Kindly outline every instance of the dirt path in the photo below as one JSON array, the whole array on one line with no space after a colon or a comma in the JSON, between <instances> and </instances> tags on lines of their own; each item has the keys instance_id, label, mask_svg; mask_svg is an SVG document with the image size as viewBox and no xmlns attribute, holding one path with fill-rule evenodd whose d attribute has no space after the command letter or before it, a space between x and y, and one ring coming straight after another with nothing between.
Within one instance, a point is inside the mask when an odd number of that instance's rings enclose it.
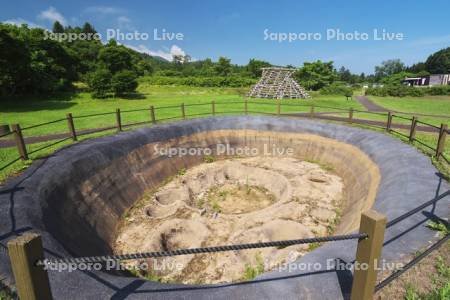
<instances>
[{"instance_id":1,"label":"dirt path","mask_svg":"<svg viewBox=\"0 0 450 300\"><path fill-rule=\"evenodd\" d=\"M390 111L385 108L376 104L364 96L356 96L356 98L360 104L361 103L369 112L387 112Z\"/></svg>"}]
</instances>

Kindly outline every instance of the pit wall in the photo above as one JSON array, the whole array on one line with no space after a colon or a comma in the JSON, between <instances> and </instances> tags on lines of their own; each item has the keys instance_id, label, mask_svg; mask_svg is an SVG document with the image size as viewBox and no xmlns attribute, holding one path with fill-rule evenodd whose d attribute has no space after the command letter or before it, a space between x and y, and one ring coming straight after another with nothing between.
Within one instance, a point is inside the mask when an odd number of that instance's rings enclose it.
<instances>
[{"instance_id":1,"label":"pit wall","mask_svg":"<svg viewBox=\"0 0 450 300\"><path fill-rule=\"evenodd\" d=\"M79 255L93 255L111 252L111 246L116 237L116 231L122 217L133 204L140 199L144 192L159 187L182 168L189 168L204 162L205 156L189 155L172 157L162 156L155 151L156 147L163 149L170 147L191 148L210 148L214 154L218 144L229 144L231 148L244 147L256 148L261 155L273 146L277 148L292 148L294 157L332 167L333 171L343 179L345 188L340 222L335 233L346 233L358 228L360 213L373 205L380 179L378 167L366 154L354 146L318 135L272 131L261 131L244 129L222 130L205 131L179 136L169 139L160 138L158 142L146 142L144 138L133 142L139 144L129 151L130 143L132 138L110 143L106 152L104 142L101 149L91 148L91 155L85 155L67 166L66 176L53 177L53 182L47 182L45 190L41 190L40 198L44 209L44 221L48 231L73 253ZM216 158L227 158L226 154Z\"/></svg>"}]
</instances>

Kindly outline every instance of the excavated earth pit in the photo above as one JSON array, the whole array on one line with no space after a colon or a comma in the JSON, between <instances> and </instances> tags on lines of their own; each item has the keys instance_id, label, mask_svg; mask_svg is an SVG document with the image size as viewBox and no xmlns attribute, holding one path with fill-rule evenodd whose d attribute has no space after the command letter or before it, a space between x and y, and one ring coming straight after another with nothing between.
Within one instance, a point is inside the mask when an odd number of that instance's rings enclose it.
<instances>
[{"instance_id":1,"label":"excavated earth pit","mask_svg":"<svg viewBox=\"0 0 450 300\"><path fill-rule=\"evenodd\" d=\"M9 240L25 232L34 231L41 234L46 257L94 256L137 251L147 251L320 236L358 231L361 212L373 208L391 220L436 197L450 188L426 157L411 146L378 132L309 120L255 116L230 116L199 119L153 126L73 144L35 163L21 175L4 185L0 191L0 242L3 250ZM140 274L155 280L145 280L127 273L92 270L48 271L54 299L288 299L348 299L351 287L351 271L339 271L329 267L329 258L343 263L355 260L356 240L348 240L318 245L229 252L172 258L183 265L179 270L163 270L150 274ZM431 208L410 216L386 230L382 258L387 262L397 262L429 245L439 237L425 225L432 216L447 219L450 211L446 195ZM7 251L0 251L0 276L6 284L15 285ZM171 148L194 149L209 149L210 155L172 155L158 150ZM250 155L222 152L220 145L257 150ZM289 267L280 269L273 266L285 262ZM264 271L252 281L242 282L250 277ZM302 268L311 264L320 268Z\"/></svg>"},{"instance_id":2,"label":"excavated earth pit","mask_svg":"<svg viewBox=\"0 0 450 300\"><path fill-rule=\"evenodd\" d=\"M120 253L144 252L149 250L162 251L175 249L305 238L331 234L338 222L339 212L343 195L343 180L338 176L330 173L317 164L286 157L259 157L231 159L202 164L179 174L171 181L155 191L150 191L130 209L118 230L119 234L115 244L115 252ZM297 245L281 249L269 248L255 250L185 256L181 257L146 260L150 267L142 275L168 282L199 283L214 283L238 281L245 279L246 269L260 267L259 271L269 271L271 266L279 266L306 253L309 249L309 245ZM179 264L180 268L154 268L163 265L171 266ZM138 266L139 260L127 265Z\"/></svg>"}]
</instances>

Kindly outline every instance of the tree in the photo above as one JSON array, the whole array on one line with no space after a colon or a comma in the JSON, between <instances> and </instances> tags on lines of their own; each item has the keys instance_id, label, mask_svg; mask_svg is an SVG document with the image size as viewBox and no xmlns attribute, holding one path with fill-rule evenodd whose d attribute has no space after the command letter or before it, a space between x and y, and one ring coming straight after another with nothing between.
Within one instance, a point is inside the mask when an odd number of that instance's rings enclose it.
<instances>
[{"instance_id":1,"label":"tree","mask_svg":"<svg viewBox=\"0 0 450 300\"><path fill-rule=\"evenodd\" d=\"M113 74L117 73L118 71L125 70L131 70L133 66L132 65L132 57L128 49L123 46L118 46L111 43L106 47L101 49L98 55L99 62Z\"/></svg>"},{"instance_id":2,"label":"tree","mask_svg":"<svg viewBox=\"0 0 450 300\"><path fill-rule=\"evenodd\" d=\"M148 76L153 74L154 72L154 68L149 60L143 59L138 62L137 61L136 67L138 74L141 75Z\"/></svg>"},{"instance_id":3,"label":"tree","mask_svg":"<svg viewBox=\"0 0 450 300\"><path fill-rule=\"evenodd\" d=\"M97 33L97 32L91 24L87 22L85 22L81 30L84 33L89 33L93 34Z\"/></svg>"},{"instance_id":4,"label":"tree","mask_svg":"<svg viewBox=\"0 0 450 300\"><path fill-rule=\"evenodd\" d=\"M225 57L220 57L218 61L215 66L215 71L217 75L222 76L226 76L230 75L231 71L231 60Z\"/></svg>"},{"instance_id":5,"label":"tree","mask_svg":"<svg viewBox=\"0 0 450 300\"><path fill-rule=\"evenodd\" d=\"M52 32L55 33L64 33L64 28L62 24L58 21L55 21L53 25Z\"/></svg>"},{"instance_id":6,"label":"tree","mask_svg":"<svg viewBox=\"0 0 450 300\"><path fill-rule=\"evenodd\" d=\"M379 80L383 78L406 70L404 63L399 60L401 59L392 59L390 60L383 61L381 65L375 67L375 77L378 81Z\"/></svg>"},{"instance_id":7,"label":"tree","mask_svg":"<svg viewBox=\"0 0 450 300\"><path fill-rule=\"evenodd\" d=\"M333 62L323 62L319 60L315 62L305 62L302 68L300 68L296 73L295 71L294 76L306 89L317 90L323 87L332 83L336 80L337 76L333 66Z\"/></svg>"},{"instance_id":8,"label":"tree","mask_svg":"<svg viewBox=\"0 0 450 300\"><path fill-rule=\"evenodd\" d=\"M261 77L262 73L262 68L269 67L271 66L271 64L267 62L259 60L254 59L250 59L249 63L247 64L246 69L250 74L250 76L254 78L258 78Z\"/></svg>"},{"instance_id":9,"label":"tree","mask_svg":"<svg viewBox=\"0 0 450 300\"><path fill-rule=\"evenodd\" d=\"M339 80L349 83L352 83L352 75L349 69L346 69L343 65L339 70L338 74L339 78Z\"/></svg>"},{"instance_id":10,"label":"tree","mask_svg":"<svg viewBox=\"0 0 450 300\"><path fill-rule=\"evenodd\" d=\"M30 71L29 60L30 62L29 52L24 42L10 35L10 34L6 28L0 28L0 95L13 95L25 85L26 85Z\"/></svg>"},{"instance_id":11,"label":"tree","mask_svg":"<svg viewBox=\"0 0 450 300\"><path fill-rule=\"evenodd\" d=\"M425 62L426 70L432 74L446 74L450 73L450 47L443 49L429 56Z\"/></svg>"},{"instance_id":12,"label":"tree","mask_svg":"<svg viewBox=\"0 0 450 300\"><path fill-rule=\"evenodd\" d=\"M103 68L100 68L95 71L89 74L88 77L88 85L92 92L92 96L95 98L105 98L111 90L111 80L112 76L111 72L107 69Z\"/></svg>"},{"instance_id":13,"label":"tree","mask_svg":"<svg viewBox=\"0 0 450 300\"><path fill-rule=\"evenodd\" d=\"M123 70L113 75L112 79L111 80L111 88L115 95L122 95L127 93L134 92L138 85L137 78L135 74L131 71L127 70Z\"/></svg>"}]
</instances>

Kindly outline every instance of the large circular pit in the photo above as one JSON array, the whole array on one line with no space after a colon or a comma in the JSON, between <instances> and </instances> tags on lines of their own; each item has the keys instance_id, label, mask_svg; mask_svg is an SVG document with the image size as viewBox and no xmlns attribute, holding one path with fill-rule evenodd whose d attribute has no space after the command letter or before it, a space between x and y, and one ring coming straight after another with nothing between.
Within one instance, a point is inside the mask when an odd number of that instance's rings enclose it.
<instances>
[{"instance_id":1,"label":"large circular pit","mask_svg":"<svg viewBox=\"0 0 450 300\"><path fill-rule=\"evenodd\" d=\"M448 186L436 172L429 159L410 146L381 133L345 126L298 119L247 116L237 117L224 117L197 119L139 129L71 145L35 163L22 175L9 182L0 192L0 240L4 246L9 239L28 231L38 231L42 236L46 257L91 256L140 251L155 251L229 244L268 241L350 233L358 230L361 212L372 208L392 219L426 202L447 190ZM69 272L49 271L54 299L124 298L139 299L299 299L343 299L350 293L352 271L335 269L330 262L351 263L355 258L356 240L350 240L309 246L299 246L173 257L166 260L182 264L180 269L147 274L132 274L128 272L86 270ZM385 262L395 262L427 245L437 236L425 226L431 214L424 212L415 214L387 229L382 255ZM0 275L13 285L13 277L7 253L0 250ZM438 217L447 218L450 211L446 197L437 202L432 211ZM199 153L184 152L180 149L202 149ZM249 156L246 152L223 149L251 149ZM175 154L167 149L178 149ZM128 260L125 265L137 262Z\"/></svg>"}]
</instances>

